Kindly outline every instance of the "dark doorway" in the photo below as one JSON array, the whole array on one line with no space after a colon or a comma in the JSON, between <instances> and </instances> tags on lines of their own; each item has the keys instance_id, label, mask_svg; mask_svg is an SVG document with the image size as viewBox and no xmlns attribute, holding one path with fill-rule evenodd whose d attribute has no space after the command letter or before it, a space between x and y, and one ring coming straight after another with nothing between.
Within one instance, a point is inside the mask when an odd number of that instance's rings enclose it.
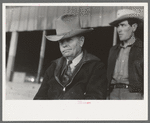
<instances>
[{"instance_id":1,"label":"dark doorway","mask_svg":"<svg viewBox=\"0 0 150 123\"><path fill-rule=\"evenodd\" d=\"M113 41L113 32L114 28L112 27L98 27L93 29L95 30L93 31L92 32L85 35L85 39L86 38L84 46L86 50L90 53L94 54L95 55L99 58L100 58L103 63L104 63L107 69L107 61L109 53L110 48L112 47Z\"/></svg>"},{"instance_id":2,"label":"dark doorway","mask_svg":"<svg viewBox=\"0 0 150 123\"><path fill-rule=\"evenodd\" d=\"M62 56L61 55L59 48L58 42L53 42L46 39L46 44L45 53L43 65L43 70L42 68L41 75L43 76L46 70L49 66L52 60L54 60ZM55 35L56 33L56 31L54 30L47 30L46 32L47 34L45 35Z\"/></svg>"},{"instance_id":3,"label":"dark doorway","mask_svg":"<svg viewBox=\"0 0 150 123\"><path fill-rule=\"evenodd\" d=\"M15 64L14 71L25 72L30 75L30 74L36 76L38 67L40 52L41 43L42 37L42 31L36 31L32 32L19 32L18 40L17 51L15 60Z\"/></svg>"}]
</instances>

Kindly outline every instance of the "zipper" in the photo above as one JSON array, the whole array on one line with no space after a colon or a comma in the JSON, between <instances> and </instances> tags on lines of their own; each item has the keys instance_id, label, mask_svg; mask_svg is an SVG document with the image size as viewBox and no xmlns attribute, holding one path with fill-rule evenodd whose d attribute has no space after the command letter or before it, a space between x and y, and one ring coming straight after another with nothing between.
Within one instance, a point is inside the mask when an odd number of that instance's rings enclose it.
<instances>
[{"instance_id":1,"label":"zipper","mask_svg":"<svg viewBox=\"0 0 150 123\"><path fill-rule=\"evenodd\" d=\"M63 88L64 93L66 88L64 87L63 87Z\"/></svg>"},{"instance_id":2,"label":"zipper","mask_svg":"<svg viewBox=\"0 0 150 123\"><path fill-rule=\"evenodd\" d=\"M59 84L63 87L63 91L67 90L64 88L66 87L62 85L57 77L55 75L55 78Z\"/></svg>"}]
</instances>

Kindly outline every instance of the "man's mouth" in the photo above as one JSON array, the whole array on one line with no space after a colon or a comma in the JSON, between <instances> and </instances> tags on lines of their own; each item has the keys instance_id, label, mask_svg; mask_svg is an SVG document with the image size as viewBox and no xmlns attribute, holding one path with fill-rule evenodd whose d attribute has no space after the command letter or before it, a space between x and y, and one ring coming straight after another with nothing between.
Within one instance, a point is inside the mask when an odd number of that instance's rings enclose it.
<instances>
[{"instance_id":1,"label":"man's mouth","mask_svg":"<svg viewBox=\"0 0 150 123\"><path fill-rule=\"evenodd\" d=\"M65 53L69 52L69 50L64 50L63 53Z\"/></svg>"},{"instance_id":2,"label":"man's mouth","mask_svg":"<svg viewBox=\"0 0 150 123\"><path fill-rule=\"evenodd\" d=\"M124 34L119 34L119 36L122 36Z\"/></svg>"}]
</instances>

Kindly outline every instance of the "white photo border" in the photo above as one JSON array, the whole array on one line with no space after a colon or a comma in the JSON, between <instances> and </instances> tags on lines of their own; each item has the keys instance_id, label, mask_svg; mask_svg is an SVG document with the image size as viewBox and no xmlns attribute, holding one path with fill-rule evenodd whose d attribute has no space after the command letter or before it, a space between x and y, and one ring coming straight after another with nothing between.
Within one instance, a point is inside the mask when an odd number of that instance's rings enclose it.
<instances>
[{"instance_id":1,"label":"white photo border","mask_svg":"<svg viewBox=\"0 0 150 123\"><path fill-rule=\"evenodd\" d=\"M139 121L137 120L148 120L148 3L141 2L139 3L122 3L116 2L118 3L112 2L114 3L3 3L2 10L2 28L3 26L2 34L3 38L2 45L3 43L2 49L3 53L2 70L2 78L3 76L2 89L3 93L2 94L2 110L3 108L2 117L3 121L77 121L113 121L122 120L126 121L133 120ZM6 6L39 6L37 5L44 6L88 6L121 6L144 6L144 100L124 100L116 101L118 100L111 101L113 100L87 100L89 101L81 100L68 100L58 100L60 101L52 100L48 101L22 100L6 100L5 97L5 78L6 74L5 65L5 40L6 42L5 25L6 20L5 12ZM87 102L91 102L88 105Z\"/></svg>"}]
</instances>

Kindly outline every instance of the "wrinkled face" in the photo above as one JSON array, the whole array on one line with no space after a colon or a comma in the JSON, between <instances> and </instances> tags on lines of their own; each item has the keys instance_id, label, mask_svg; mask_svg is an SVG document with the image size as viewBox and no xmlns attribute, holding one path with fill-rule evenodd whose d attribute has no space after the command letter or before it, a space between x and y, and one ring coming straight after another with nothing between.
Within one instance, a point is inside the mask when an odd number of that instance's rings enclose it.
<instances>
[{"instance_id":1,"label":"wrinkled face","mask_svg":"<svg viewBox=\"0 0 150 123\"><path fill-rule=\"evenodd\" d=\"M63 56L68 59L71 60L73 59L81 53L83 44L84 44L84 37L82 36L83 37L79 36L81 37L77 36L74 36L76 37L67 38L69 39L60 40L59 43L60 50Z\"/></svg>"},{"instance_id":2,"label":"wrinkled face","mask_svg":"<svg viewBox=\"0 0 150 123\"><path fill-rule=\"evenodd\" d=\"M133 37L134 33L135 29L136 31L136 26L138 26L134 24L131 26L129 25L127 20L120 22L117 27L117 31L120 39L120 41L126 41L131 38L132 35Z\"/></svg>"}]
</instances>

